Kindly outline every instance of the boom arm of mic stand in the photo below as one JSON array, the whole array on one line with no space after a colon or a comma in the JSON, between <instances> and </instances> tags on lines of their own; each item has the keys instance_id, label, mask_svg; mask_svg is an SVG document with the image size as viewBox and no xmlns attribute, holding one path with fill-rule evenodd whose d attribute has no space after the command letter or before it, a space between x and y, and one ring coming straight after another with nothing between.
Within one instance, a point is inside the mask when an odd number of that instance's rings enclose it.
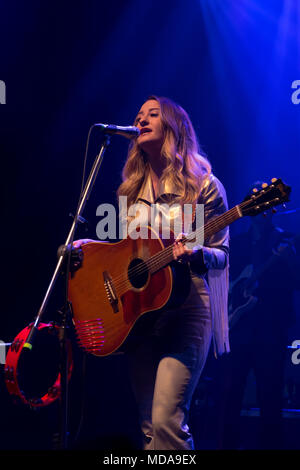
<instances>
[{"instance_id":1,"label":"boom arm of mic stand","mask_svg":"<svg viewBox=\"0 0 300 470\"><path fill-rule=\"evenodd\" d=\"M73 239L75 232L79 216L81 216L94 184L99 170L103 160L104 153L110 142L110 136L106 134L99 153L96 158L79 201L77 212L75 216L64 246L66 249L61 251L62 253L59 258L54 272L44 298L34 322L25 343L24 343L23 347L32 350L33 340L38 328L39 323L48 303L52 291L60 273L64 259L66 255L68 246Z\"/></svg>"}]
</instances>

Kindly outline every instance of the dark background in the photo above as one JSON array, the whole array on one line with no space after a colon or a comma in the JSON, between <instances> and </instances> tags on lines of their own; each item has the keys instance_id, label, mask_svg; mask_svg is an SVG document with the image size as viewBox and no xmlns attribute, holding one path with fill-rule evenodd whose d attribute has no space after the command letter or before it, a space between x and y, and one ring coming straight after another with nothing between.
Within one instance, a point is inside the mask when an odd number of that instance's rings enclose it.
<instances>
[{"instance_id":1,"label":"dark background","mask_svg":"<svg viewBox=\"0 0 300 470\"><path fill-rule=\"evenodd\" d=\"M221 179L227 191L229 207L241 201L252 183L258 179L269 182L272 177L281 177L292 186L292 197L286 211L280 210L274 220L283 227L298 234L300 227L299 151L300 147L300 106L292 103L292 81L300 79L299 2L291 0L173 0L142 2L136 0L105 2L95 0L70 2L25 2L11 0L0 5L0 79L6 83L6 104L0 106L1 210L1 303L0 338L8 343L35 318L55 268L57 247L65 241L71 222L69 214L75 210L80 190L85 146L89 127L96 122L130 125L143 101L151 94L167 96L179 103L189 112L202 146L212 164L214 173ZM70 386L71 404L71 441L76 434L81 414L82 384L86 384L87 406L79 440L105 444L109 436L121 436L122 442L139 440L135 408L121 355L101 360L93 357L86 358L86 371L83 376L82 356L74 344L76 365ZM2 419L0 449L36 448L51 447L53 434L57 429L57 403L39 411L32 411L13 404L2 379L0 393ZM121 180L121 172L126 156L128 141L117 136L112 139L84 215L89 222L88 231L79 230L77 238L84 236L96 238L96 207L103 202L115 202L115 192ZM53 320L62 302L63 286L59 281L43 320ZM89 169L102 143L99 132L93 131L87 162ZM247 225L243 219L232 226L232 236ZM300 339L298 326L291 334L291 340ZM295 304L299 317L299 301L296 297Z\"/></svg>"}]
</instances>

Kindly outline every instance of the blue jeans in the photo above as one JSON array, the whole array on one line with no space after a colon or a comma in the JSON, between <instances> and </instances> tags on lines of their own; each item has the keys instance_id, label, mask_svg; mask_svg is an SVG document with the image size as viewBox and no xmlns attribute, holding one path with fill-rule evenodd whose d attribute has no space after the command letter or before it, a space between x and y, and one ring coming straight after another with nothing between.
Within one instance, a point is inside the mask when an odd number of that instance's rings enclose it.
<instances>
[{"instance_id":1,"label":"blue jeans","mask_svg":"<svg viewBox=\"0 0 300 470\"><path fill-rule=\"evenodd\" d=\"M188 426L189 412L192 396L206 361L211 339L211 318L209 306L209 296L207 291L203 289L203 283L197 281L192 287L190 296L181 308L183 315L192 305L195 313L195 298L198 308L198 326L200 333L199 337L186 335L176 342L169 338L166 332L161 336L149 335L128 355L130 372L132 385L139 411L141 428L144 436L144 450L189 450L194 449L193 439Z\"/></svg>"}]
</instances>

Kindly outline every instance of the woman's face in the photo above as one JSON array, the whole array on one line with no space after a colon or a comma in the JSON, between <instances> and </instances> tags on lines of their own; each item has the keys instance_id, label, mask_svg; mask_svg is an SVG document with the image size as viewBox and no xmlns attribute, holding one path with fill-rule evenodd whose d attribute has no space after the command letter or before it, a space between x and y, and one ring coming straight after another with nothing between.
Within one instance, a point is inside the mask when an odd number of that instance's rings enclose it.
<instances>
[{"instance_id":1,"label":"woman's face","mask_svg":"<svg viewBox=\"0 0 300 470\"><path fill-rule=\"evenodd\" d=\"M158 101L154 100L147 100L143 105L139 111L136 118L135 122L135 126L139 127L140 134L137 139L137 143L146 153L150 153L154 151L160 151L164 140L163 123L162 125L160 105Z\"/></svg>"}]
</instances>

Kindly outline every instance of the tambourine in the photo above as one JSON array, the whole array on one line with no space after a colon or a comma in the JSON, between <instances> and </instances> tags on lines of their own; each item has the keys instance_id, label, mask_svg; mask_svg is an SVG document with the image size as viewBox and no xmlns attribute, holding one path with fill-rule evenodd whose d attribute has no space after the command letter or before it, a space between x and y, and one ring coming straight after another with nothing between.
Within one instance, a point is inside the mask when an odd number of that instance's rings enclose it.
<instances>
[{"instance_id":1,"label":"tambourine","mask_svg":"<svg viewBox=\"0 0 300 470\"><path fill-rule=\"evenodd\" d=\"M32 324L23 329L15 338L8 350L5 365L5 381L8 392L14 399L32 407L41 407L49 405L55 401L60 395L61 391L61 374L56 372L59 368L59 357L60 359L58 335L59 327L51 323L39 323L37 329L34 347L31 351L23 347L28 337ZM72 375L73 364L71 342L68 338L66 341L68 365L68 381Z\"/></svg>"}]
</instances>

